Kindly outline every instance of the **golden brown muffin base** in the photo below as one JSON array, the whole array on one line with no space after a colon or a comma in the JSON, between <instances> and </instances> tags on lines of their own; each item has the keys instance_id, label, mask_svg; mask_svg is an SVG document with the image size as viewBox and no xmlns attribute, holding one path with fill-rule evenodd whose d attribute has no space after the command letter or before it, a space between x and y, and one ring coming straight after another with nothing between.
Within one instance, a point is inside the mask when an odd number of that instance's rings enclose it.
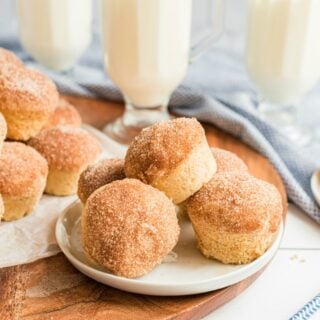
<instances>
[{"instance_id":1,"label":"golden brown muffin base","mask_svg":"<svg viewBox=\"0 0 320 320\"><path fill-rule=\"evenodd\" d=\"M22 112L10 110L11 111L5 110L1 110L8 124L9 122L7 137L12 140L25 141L29 140L30 138L34 136L40 131L47 120L49 115L45 113L29 112L26 109L22 114Z\"/></svg>"},{"instance_id":2,"label":"golden brown muffin base","mask_svg":"<svg viewBox=\"0 0 320 320\"><path fill-rule=\"evenodd\" d=\"M76 171L64 171L49 169L49 173L48 175L46 187L45 189L45 193L58 196L64 196L73 195L77 193L78 183L82 170Z\"/></svg>"},{"instance_id":3,"label":"golden brown muffin base","mask_svg":"<svg viewBox=\"0 0 320 320\"><path fill-rule=\"evenodd\" d=\"M214 232L204 226L201 227L201 233L197 232L197 228L194 226L199 249L205 257L218 260L225 264L245 264L251 262L262 255L271 245L275 239L276 233L265 232L265 233L242 234L221 232ZM204 234L206 236L200 236Z\"/></svg>"},{"instance_id":4,"label":"golden brown muffin base","mask_svg":"<svg viewBox=\"0 0 320 320\"><path fill-rule=\"evenodd\" d=\"M169 174L155 180L152 185L166 194L175 204L179 204L188 198L196 192L207 182L213 177L217 169L216 163L212 153L206 141L205 141L193 149L189 154L184 161L183 161Z\"/></svg>"},{"instance_id":5,"label":"golden brown muffin base","mask_svg":"<svg viewBox=\"0 0 320 320\"><path fill-rule=\"evenodd\" d=\"M30 213L35 207L38 203L43 193L45 185L45 178L39 185L42 186L31 195L27 197L12 197L3 195L4 209L4 213L2 219L5 221L9 221L16 220Z\"/></svg>"}]
</instances>

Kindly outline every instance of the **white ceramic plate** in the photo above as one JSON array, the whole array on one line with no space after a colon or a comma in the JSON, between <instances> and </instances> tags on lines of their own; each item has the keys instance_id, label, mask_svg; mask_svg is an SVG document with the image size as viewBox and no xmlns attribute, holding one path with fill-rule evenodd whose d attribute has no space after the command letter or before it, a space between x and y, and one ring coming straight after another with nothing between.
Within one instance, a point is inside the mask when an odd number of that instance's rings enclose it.
<instances>
[{"instance_id":1,"label":"white ceramic plate","mask_svg":"<svg viewBox=\"0 0 320 320\"><path fill-rule=\"evenodd\" d=\"M266 253L251 263L246 265L225 265L216 261L204 258L197 248L193 230L190 222L185 218L181 218L180 224L181 228L181 235L178 244L174 249L174 253L169 254L161 265L157 266L153 271L142 277L135 279L129 279L113 275L103 268L92 264L88 260L85 256L81 244L81 233L80 222L82 206L78 200L72 204L62 213L57 222L56 229L56 237L61 249L68 259L79 271L101 283L126 291L142 294L168 296L187 295L207 292L222 288L239 282L260 270L271 260L278 249L283 231L283 225L279 229L276 240Z\"/></svg>"}]
</instances>

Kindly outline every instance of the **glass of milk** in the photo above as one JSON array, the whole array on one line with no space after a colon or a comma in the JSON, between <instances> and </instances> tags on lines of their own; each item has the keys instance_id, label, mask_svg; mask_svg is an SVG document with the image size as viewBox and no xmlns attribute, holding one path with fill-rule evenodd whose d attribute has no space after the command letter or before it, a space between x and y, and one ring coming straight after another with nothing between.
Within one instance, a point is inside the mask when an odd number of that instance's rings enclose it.
<instances>
[{"instance_id":1,"label":"glass of milk","mask_svg":"<svg viewBox=\"0 0 320 320\"><path fill-rule=\"evenodd\" d=\"M302 96L315 86L320 77L320 0L248 0L248 21L247 38L246 59L247 69L261 96L261 102L259 108L262 116L281 129L294 141L301 145L307 144L311 137L309 133L298 125L297 118L297 107Z\"/></svg>"},{"instance_id":2,"label":"glass of milk","mask_svg":"<svg viewBox=\"0 0 320 320\"><path fill-rule=\"evenodd\" d=\"M23 47L32 57L43 65L51 69L59 71L68 71L72 68L90 44L91 38L92 0L17 0L17 9L20 39Z\"/></svg>"},{"instance_id":3,"label":"glass of milk","mask_svg":"<svg viewBox=\"0 0 320 320\"><path fill-rule=\"evenodd\" d=\"M182 81L186 73L190 60L208 48L221 32L222 28L222 1L212 0L206 1L210 6L206 13L210 12L211 19L207 19L211 30L190 49L191 45L192 0L102 0L102 31L105 67L108 74L112 80L122 92L126 105L125 112L123 116L105 127L105 132L114 139L121 143L129 143L138 132L143 128L170 117L167 111L167 106L172 93Z\"/></svg>"}]
</instances>

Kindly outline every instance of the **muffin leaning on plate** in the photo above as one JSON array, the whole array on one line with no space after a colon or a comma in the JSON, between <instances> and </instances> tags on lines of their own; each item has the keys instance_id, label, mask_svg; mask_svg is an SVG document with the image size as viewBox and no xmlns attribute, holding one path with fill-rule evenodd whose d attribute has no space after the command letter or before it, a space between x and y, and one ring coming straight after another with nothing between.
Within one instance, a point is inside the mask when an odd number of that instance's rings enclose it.
<instances>
[{"instance_id":1,"label":"muffin leaning on plate","mask_svg":"<svg viewBox=\"0 0 320 320\"><path fill-rule=\"evenodd\" d=\"M84 129L71 126L56 126L42 131L27 143L34 148L48 161L49 171L45 192L49 194L61 196L66 195L76 194L77 190L78 182L81 172L85 170L87 166L95 162L98 158L102 150L102 146L97 139Z\"/></svg>"},{"instance_id":2,"label":"muffin leaning on plate","mask_svg":"<svg viewBox=\"0 0 320 320\"><path fill-rule=\"evenodd\" d=\"M0 194L2 195L5 211L4 209L3 220L8 221L18 219L31 212L38 202L45 188L48 171L48 167L47 162L37 151L30 147L18 142L5 142L0 157Z\"/></svg>"}]
</instances>

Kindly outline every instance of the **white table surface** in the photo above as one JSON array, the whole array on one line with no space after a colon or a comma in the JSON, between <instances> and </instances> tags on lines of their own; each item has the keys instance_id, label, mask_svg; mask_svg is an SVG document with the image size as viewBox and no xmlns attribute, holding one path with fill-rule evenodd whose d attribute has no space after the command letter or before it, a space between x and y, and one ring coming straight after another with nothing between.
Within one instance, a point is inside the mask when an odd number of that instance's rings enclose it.
<instances>
[{"instance_id":1,"label":"white table surface","mask_svg":"<svg viewBox=\"0 0 320 320\"><path fill-rule=\"evenodd\" d=\"M294 206L290 205L288 211L285 233L279 250L272 262L262 274L247 290L231 301L203 319L207 320L287 320L311 299L320 292L320 227ZM320 312L317 312L311 319L313 320L320 319Z\"/></svg>"}]
</instances>

